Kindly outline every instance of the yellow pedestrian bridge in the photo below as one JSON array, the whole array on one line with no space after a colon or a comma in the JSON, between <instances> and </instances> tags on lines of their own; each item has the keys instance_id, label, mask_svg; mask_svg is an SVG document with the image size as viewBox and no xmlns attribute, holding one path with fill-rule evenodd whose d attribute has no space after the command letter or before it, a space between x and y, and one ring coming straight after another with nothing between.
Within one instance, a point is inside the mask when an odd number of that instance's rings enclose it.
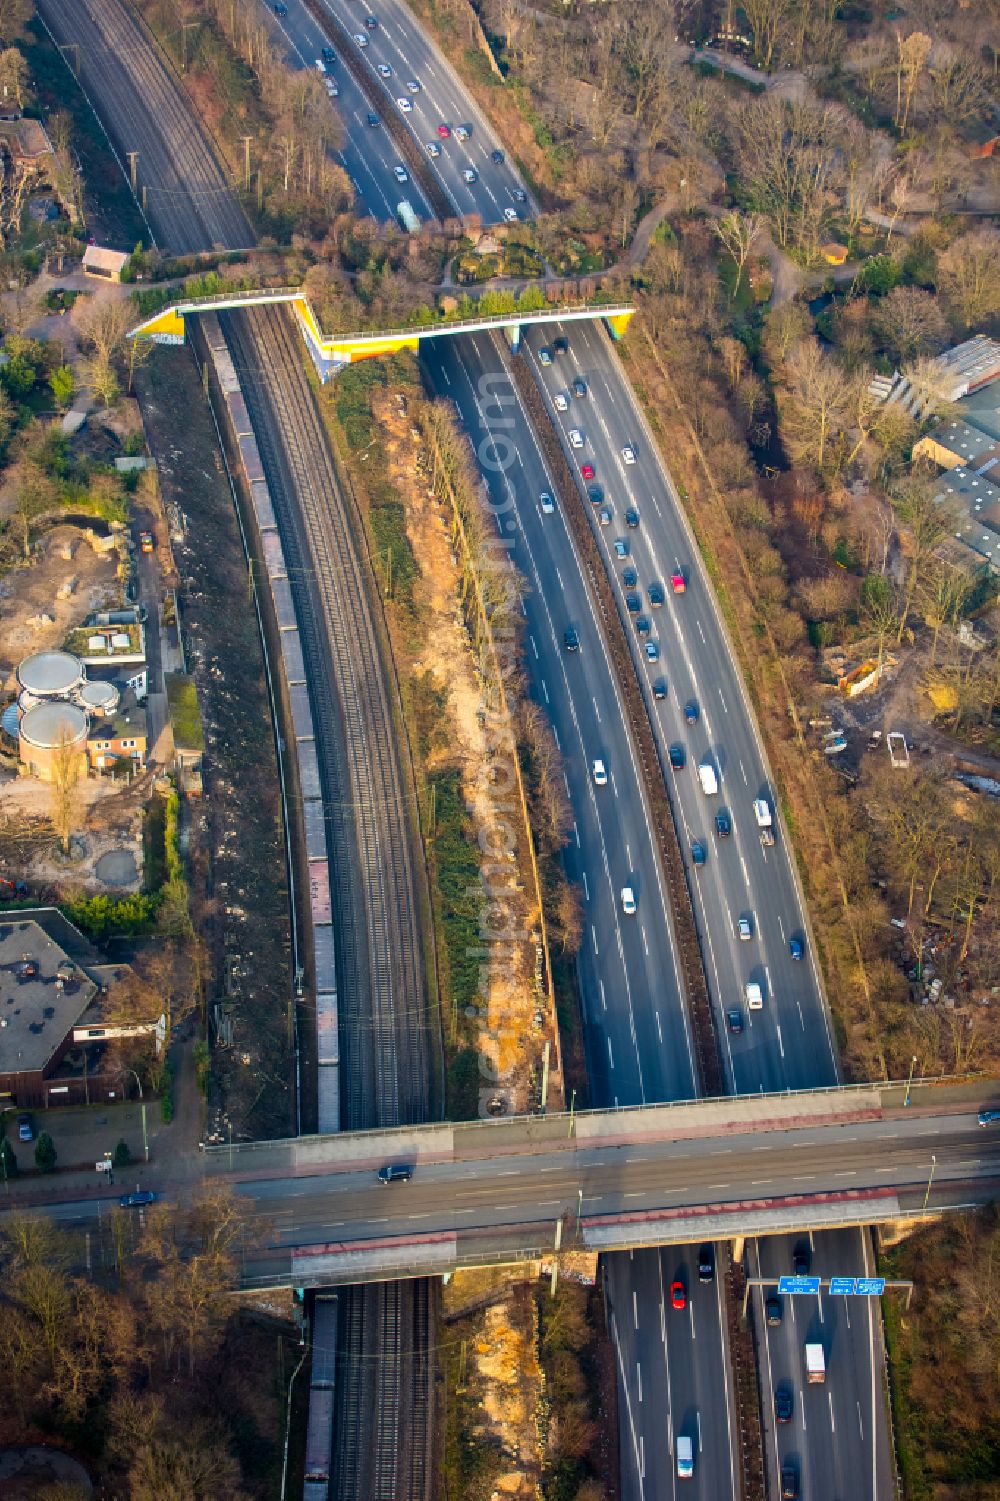
<instances>
[{"instance_id":1,"label":"yellow pedestrian bridge","mask_svg":"<svg viewBox=\"0 0 1000 1501\"><path fill-rule=\"evenodd\" d=\"M523 326L603 319L615 339L622 335L635 310L627 304L553 303L537 308L511 310L462 318L442 317L430 322L391 329L328 335L322 330L303 288L244 291L178 300L137 325L128 337L149 339L166 344L184 343L187 316L286 302L292 306L308 349L322 380L326 381L342 367L358 360L408 349L415 351L422 339L503 329L515 353L519 346Z\"/></svg>"}]
</instances>

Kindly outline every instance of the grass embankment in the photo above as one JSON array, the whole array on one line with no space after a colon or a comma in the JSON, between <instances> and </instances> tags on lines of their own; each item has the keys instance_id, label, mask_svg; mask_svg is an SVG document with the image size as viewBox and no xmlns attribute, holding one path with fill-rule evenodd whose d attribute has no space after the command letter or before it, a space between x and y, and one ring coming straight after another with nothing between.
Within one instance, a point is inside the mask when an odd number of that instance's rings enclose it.
<instances>
[{"instance_id":1,"label":"grass embankment","mask_svg":"<svg viewBox=\"0 0 1000 1501\"><path fill-rule=\"evenodd\" d=\"M330 403L323 402L335 439L352 457L352 478L364 517L377 581L382 597L399 673L402 711L414 766L420 825L429 877L431 909L426 934L427 954L439 988L440 1021L445 1042L446 1072L445 1115L450 1119L472 1119L478 1114L479 1082L478 1056L467 1040L463 1009L474 1000L478 983L478 961L468 955L479 946L479 917L482 904L479 855L462 795L460 771L453 765L438 765L448 746L447 696L428 671L401 669L423 650L428 615L418 596L419 567L407 533L405 507L391 481L372 407L373 396L389 387L413 401L421 396L418 370L409 355L352 365L338 376Z\"/></svg>"},{"instance_id":2,"label":"grass embankment","mask_svg":"<svg viewBox=\"0 0 1000 1501\"><path fill-rule=\"evenodd\" d=\"M912 1306L907 1312L899 1293L883 1299L883 1312L893 1378L892 1404L898 1459L908 1501L995 1501L1000 1494L1000 1430L996 1424L1000 1400L1000 1211L994 1206L977 1214L951 1217L918 1232L880 1256L881 1273L916 1282Z\"/></svg>"}]
</instances>

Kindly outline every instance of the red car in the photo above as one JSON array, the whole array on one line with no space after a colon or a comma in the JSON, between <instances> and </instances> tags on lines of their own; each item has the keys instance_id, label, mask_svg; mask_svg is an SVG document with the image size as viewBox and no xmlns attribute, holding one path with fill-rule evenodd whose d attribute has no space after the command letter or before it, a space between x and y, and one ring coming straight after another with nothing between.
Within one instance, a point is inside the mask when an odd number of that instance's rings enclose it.
<instances>
[{"instance_id":1,"label":"red car","mask_svg":"<svg viewBox=\"0 0 1000 1501\"><path fill-rule=\"evenodd\" d=\"M683 1310L686 1306L686 1291L682 1281L676 1279L671 1286L671 1304L673 1309L678 1310Z\"/></svg>"},{"instance_id":2,"label":"red car","mask_svg":"<svg viewBox=\"0 0 1000 1501\"><path fill-rule=\"evenodd\" d=\"M589 463L584 463L581 467L581 474L584 479L589 481L595 478L595 470L593 465Z\"/></svg>"},{"instance_id":3,"label":"red car","mask_svg":"<svg viewBox=\"0 0 1000 1501\"><path fill-rule=\"evenodd\" d=\"M437 128L437 134L442 139L446 139L450 137L451 133L450 127L446 124L442 123Z\"/></svg>"},{"instance_id":4,"label":"red car","mask_svg":"<svg viewBox=\"0 0 1000 1501\"><path fill-rule=\"evenodd\" d=\"M671 575L671 584L673 592L677 594L684 593L686 588L686 582L683 573L678 572Z\"/></svg>"}]
</instances>

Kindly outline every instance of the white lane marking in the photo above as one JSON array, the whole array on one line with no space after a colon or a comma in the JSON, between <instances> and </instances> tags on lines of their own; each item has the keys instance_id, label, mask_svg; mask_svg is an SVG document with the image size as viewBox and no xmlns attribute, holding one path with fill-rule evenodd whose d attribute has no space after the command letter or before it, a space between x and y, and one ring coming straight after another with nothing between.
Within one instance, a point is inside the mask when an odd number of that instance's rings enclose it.
<instances>
[{"instance_id":1,"label":"white lane marking","mask_svg":"<svg viewBox=\"0 0 1000 1501\"><path fill-rule=\"evenodd\" d=\"M585 900L588 904L590 900L589 885L586 872L582 872L581 877L584 890Z\"/></svg>"},{"instance_id":2,"label":"white lane marking","mask_svg":"<svg viewBox=\"0 0 1000 1501\"><path fill-rule=\"evenodd\" d=\"M836 1432L836 1427L832 1395L832 1391L828 1391L828 1397L830 1416L831 1431Z\"/></svg>"},{"instance_id":3,"label":"white lane marking","mask_svg":"<svg viewBox=\"0 0 1000 1501\"><path fill-rule=\"evenodd\" d=\"M605 989L603 980L599 980L599 989L602 1005L602 1007L606 1012L607 1008L605 993Z\"/></svg>"},{"instance_id":4,"label":"white lane marking","mask_svg":"<svg viewBox=\"0 0 1000 1501\"><path fill-rule=\"evenodd\" d=\"M609 1036L607 1042L609 1057L610 1068L614 1070L614 1061L611 1041Z\"/></svg>"},{"instance_id":5,"label":"white lane marking","mask_svg":"<svg viewBox=\"0 0 1000 1501\"><path fill-rule=\"evenodd\" d=\"M660 1044L662 1045L663 1041L663 1037L661 1024L660 1014L658 1010L655 1014L656 1025Z\"/></svg>"},{"instance_id":6,"label":"white lane marking","mask_svg":"<svg viewBox=\"0 0 1000 1501\"><path fill-rule=\"evenodd\" d=\"M723 707L724 712L728 713L728 707L727 705L721 689L718 690L719 697Z\"/></svg>"},{"instance_id":7,"label":"white lane marking","mask_svg":"<svg viewBox=\"0 0 1000 1501\"><path fill-rule=\"evenodd\" d=\"M861 1409L860 1401L857 1401L856 1404L858 1417L860 1438L862 1443L864 1443L864 1427Z\"/></svg>"},{"instance_id":8,"label":"white lane marking","mask_svg":"<svg viewBox=\"0 0 1000 1501\"><path fill-rule=\"evenodd\" d=\"M596 930L592 924L591 928L592 942L595 955L599 955L599 950L596 932Z\"/></svg>"},{"instance_id":9,"label":"white lane marking","mask_svg":"<svg viewBox=\"0 0 1000 1501\"><path fill-rule=\"evenodd\" d=\"M534 637L532 634L529 639L534 655L535 659L539 660L539 651Z\"/></svg>"},{"instance_id":10,"label":"white lane marking","mask_svg":"<svg viewBox=\"0 0 1000 1501\"><path fill-rule=\"evenodd\" d=\"M779 931L783 942L785 941L785 933L782 920L779 915L778 920Z\"/></svg>"},{"instance_id":11,"label":"white lane marking","mask_svg":"<svg viewBox=\"0 0 1000 1501\"><path fill-rule=\"evenodd\" d=\"M784 1059L785 1055L783 1045L781 1028L780 1024L776 1024L776 1031L779 1048L782 1059Z\"/></svg>"},{"instance_id":12,"label":"white lane marking","mask_svg":"<svg viewBox=\"0 0 1000 1501\"><path fill-rule=\"evenodd\" d=\"M744 782L748 786L749 784L748 779L745 768L743 764L742 760L739 761L740 767Z\"/></svg>"},{"instance_id":13,"label":"white lane marking","mask_svg":"<svg viewBox=\"0 0 1000 1501\"><path fill-rule=\"evenodd\" d=\"M567 797L572 803L572 797L567 774L564 769L563 774L563 778Z\"/></svg>"},{"instance_id":14,"label":"white lane marking","mask_svg":"<svg viewBox=\"0 0 1000 1501\"><path fill-rule=\"evenodd\" d=\"M561 752L561 742L556 728L554 722L550 726L558 750Z\"/></svg>"},{"instance_id":15,"label":"white lane marking","mask_svg":"<svg viewBox=\"0 0 1000 1501\"><path fill-rule=\"evenodd\" d=\"M696 625L703 644L707 644L706 639L700 620L696 620Z\"/></svg>"},{"instance_id":16,"label":"white lane marking","mask_svg":"<svg viewBox=\"0 0 1000 1501\"><path fill-rule=\"evenodd\" d=\"M576 822L574 819L574 833L576 841L577 847L581 849L581 841L578 827Z\"/></svg>"},{"instance_id":17,"label":"white lane marking","mask_svg":"<svg viewBox=\"0 0 1000 1501\"><path fill-rule=\"evenodd\" d=\"M649 947L644 926L641 926L640 929L644 951L647 958L649 957Z\"/></svg>"},{"instance_id":18,"label":"white lane marking","mask_svg":"<svg viewBox=\"0 0 1000 1501\"><path fill-rule=\"evenodd\" d=\"M549 693L545 681L541 679L541 686L546 703L546 705L550 703Z\"/></svg>"},{"instance_id":19,"label":"white lane marking","mask_svg":"<svg viewBox=\"0 0 1000 1501\"><path fill-rule=\"evenodd\" d=\"M601 723L601 717L599 709L596 698L592 698L595 714L598 723Z\"/></svg>"},{"instance_id":20,"label":"white lane marking","mask_svg":"<svg viewBox=\"0 0 1000 1501\"><path fill-rule=\"evenodd\" d=\"M637 1331L638 1329L637 1296L636 1289L633 1288L632 1298L633 1304L633 1310L634 1326Z\"/></svg>"}]
</instances>

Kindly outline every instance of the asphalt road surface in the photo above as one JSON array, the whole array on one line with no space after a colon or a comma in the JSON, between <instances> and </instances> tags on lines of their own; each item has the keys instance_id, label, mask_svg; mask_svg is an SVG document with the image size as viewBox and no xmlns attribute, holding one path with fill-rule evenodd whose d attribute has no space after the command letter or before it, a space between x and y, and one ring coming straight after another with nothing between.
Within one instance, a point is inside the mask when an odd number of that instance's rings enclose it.
<instances>
[{"instance_id":1,"label":"asphalt road surface","mask_svg":"<svg viewBox=\"0 0 1000 1501\"><path fill-rule=\"evenodd\" d=\"M643 607L659 649L658 661L648 662L641 638L633 637L635 659L665 763L672 745L684 746L686 766L669 774L688 852L689 873L728 1079L737 1092L813 1087L836 1082L838 1073L835 1049L794 866L754 717L700 558L652 438L626 383L611 341L600 324L583 324L556 330L528 330L524 339L575 468L589 462L612 510L610 524L597 527L611 571L621 585L625 565L635 569ZM844 1409L867 1411L871 1419L841 1447L840 1458L854 1495L880 1501L891 1468L886 1416L881 1396L881 1326L876 1320L851 1356L832 1364L827 1385ZM868 1237L863 1232L817 1241L819 1257L844 1274L861 1271L871 1255ZM828 1475L829 1434L818 1427L799 1436L802 1474ZM766 1329L767 1359L773 1364L789 1366L797 1357L790 1325ZM764 797L772 811L777 842L766 848L761 842L752 803ZM719 794L705 796L696 769L708 760L718 775ZM751 1012L744 996L748 981L760 986L764 1007ZM661 675L668 681L667 699L655 700L651 684ZM650 609L649 584L663 587L664 606ZM731 833L720 837L714 820L720 810L730 818ZM678 572L687 580L684 593L674 594L669 580ZM705 849L705 864L695 865L691 848L697 840ZM629 547L628 559L617 559L613 545L620 537ZM726 1016L737 1007L741 1030L735 1033ZM570 349L557 355L554 341L562 332ZM577 377L586 382L586 396L572 393ZM748 920L750 937L739 937L739 918ZM582 448L571 446L570 429L582 435ZM556 395L565 394L567 411L556 410ZM629 508L638 515L638 526L625 523ZM688 723L687 705L697 709L697 723ZM801 945L802 959L792 958L792 940ZM775 1254L770 1245L759 1254L768 1262ZM543 348L552 351L551 364L540 358Z\"/></svg>"},{"instance_id":2,"label":"asphalt road surface","mask_svg":"<svg viewBox=\"0 0 1000 1501\"><path fill-rule=\"evenodd\" d=\"M610 663L584 586L564 516L542 511L541 494L555 491L538 446L510 385L501 334L424 344L421 354L434 389L457 403L486 474L501 533L513 539L512 558L526 580L527 663L534 693L549 715L561 750L575 822L565 856L567 872L583 893L584 935L578 962L592 1103L611 1106L693 1098L696 1092L692 1044L675 961L670 907L662 885L643 788ZM699 1287L694 1250L607 1257L605 1271L622 1383L622 1455L633 1494L648 1497L673 1495L673 1436L696 1410L705 1445L689 1495L716 1498L731 1493L735 1447L719 1289ZM669 1322L663 1289L680 1274L695 1292L693 1322ZM636 914L625 915L620 894L626 885L637 895ZM566 652L563 633L571 625L579 634L579 650ZM593 760L603 760L608 782L596 785Z\"/></svg>"},{"instance_id":3,"label":"asphalt road surface","mask_svg":"<svg viewBox=\"0 0 1000 1501\"><path fill-rule=\"evenodd\" d=\"M340 159L358 194L359 206L380 218L395 218L397 203L406 198L421 218L434 216L413 178L400 185L394 173L403 164L384 125L369 125L369 110L383 118L388 110L399 112L424 154L430 144L439 154L429 161L459 215L478 213L484 225L503 221L507 209L523 220L532 212L530 203L517 201L516 193L526 191L510 162L494 163L491 153L502 149L489 126L468 97L451 68L406 7L395 0L373 0L372 4L346 0L324 0L327 9L351 37L364 36L367 45L358 48L371 71L377 106L373 105L339 58L327 70L341 92L331 103L345 121L347 137ZM328 38L300 0L288 0L287 14L278 18L268 4L273 26L284 35L288 60L314 69ZM456 126L470 132L465 142L455 136ZM380 23L371 31L364 24L368 15ZM448 126L448 137L439 136L440 125ZM474 172L475 180L468 184L463 173ZM399 99L411 106L403 115ZM379 72L379 66L391 70L385 78ZM420 85L415 93L408 86L411 82Z\"/></svg>"}]
</instances>

